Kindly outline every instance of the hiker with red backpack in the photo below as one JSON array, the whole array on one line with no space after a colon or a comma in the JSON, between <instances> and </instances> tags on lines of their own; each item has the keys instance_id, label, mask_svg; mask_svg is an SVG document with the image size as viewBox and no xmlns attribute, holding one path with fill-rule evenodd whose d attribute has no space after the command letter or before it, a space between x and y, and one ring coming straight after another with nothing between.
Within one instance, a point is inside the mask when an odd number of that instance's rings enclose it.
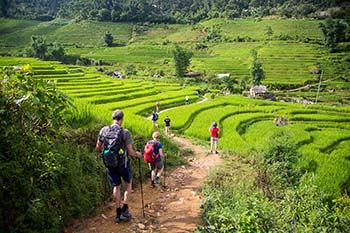
<instances>
[{"instance_id":1,"label":"hiker with red backpack","mask_svg":"<svg viewBox=\"0 0 350 233\"><path fill-rule=\"evenodd\" d=\"M134 150L133 143L130 132L122 127L124 116L123 112L121 110L117 110L112 113L113 124L102 128L99 133L96 145L96 150L101 153L101 154L106 170L107 177L110 184L113 188L113 195L115 199L116 207L116 211L115 222L118 223L123 220L128 221L131 217L128 206L129 195L131 194L132 182L132 177L130 161L128 157L129 156L136 158L141 158L142 154L139 152ZM126 188L124 195L123 205L121 208L121 195L120 191L121 179L123 179L126 184Z\"/></svg>"},{"instance_id":2,"label":"hiker with red backpack","mask_svg":"<svg viewBox=\"0 0 350 233\"><path fill-rule=\"evenodd\" d=\"M211 124L213 125L209 128L209 132L211 133L211 153L213 153L213 149L215 150L215 154L218 154L217 148L218 140L218 134L220 130L217 126L217 123L215 121Z\"/></svg>"},{"instance_id":3,"label":"hiker with red backpack","mask_svg":"<svg viewBox=\"0 0 350 233\"><path fill-rule=\"evenodd\" d=\"M166 156L163 152L162 144L160 142L160 133L157 131L153 133L152 137L153 139L147 142L147 143L144 150L144 159L149 165L151 169L151 185L154 187L160 184L160 178L162 173L164 169L164 164L162 160L162 158Z\"/></svg>"}]
</instances>

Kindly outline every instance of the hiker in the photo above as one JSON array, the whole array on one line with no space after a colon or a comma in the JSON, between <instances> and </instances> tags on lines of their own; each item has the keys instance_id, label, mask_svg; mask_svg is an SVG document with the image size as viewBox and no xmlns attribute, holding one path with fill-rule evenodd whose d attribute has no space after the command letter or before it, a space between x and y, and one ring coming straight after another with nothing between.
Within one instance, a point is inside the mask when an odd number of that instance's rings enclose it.
<instances>
[{"instance_id":1,"label":"hiker","mask_svg":"<svg viewBox=\"0 0 350 233\"><path fill-rule=\"evenodd\" d=\"M162 173L164 169L164 164L162 160L162 159L165 155L163 152L162 145L159 140L160 140L160 134L157 130L152 135L152 140L151 140L146 144L144 152L144 157L145 161L149 164L151 171L151 185L154 187L160 184L160 178Z\"/></svg>"},{"instance_id":2,"label":"hiker","mask_svg":"<svg viewBox=\"0 0 350 233\"><path fill-rule=\"evenodd\" d=\"M211 153L213 153L213 148L214 146L215 154L218 154L217 148L218 138L218 134L220 130L217 126L217 123L214 121L212 125L209 129L209 131L211 134Z\"/></svg>"},{"instance_id":3,"label":"hiker","mask_svg":"<svg viewBox=\"0 0 350 233\"><path fill-rule=\"evenodd\" d=\"M188 105L189 103L189 96L186 96L185 99L185 104Z\"/></svg>"},{"instance_id":4,"label":"hiker","mask_svg":"<svg viewBox=\"0 0 350 233\"><path fill-rule=\"evenodd\" d=\"M158 102L160 101L156 102L156 112L159 113L160 111L160 102Z\"/></svg>"},{"instance_id":5,"label":"hiker","mask_svg":"<svg viewBox=\"0 0 350 233\"><path fill-rule=\"evenodd\" d=\"M166 136L168 136L170 131L170 123L171 121L169 117L167 115L164 120L165 126L165 132Z\"/></svg>"},{"instance_id":6,"label":"hiker","mask_svg":"<svg viewBox=\"0 0 350 233\"><path fill-rule=\"evenodd\" d=\"M140 158L142 157L141 153L133 149L133 143L130 132L122 127L124 116L123 112L120 110L115 110L112 115L113 123L112 125L103 127L99 133L96 145L96 150L100 153L106 168L106 172L109 183L113 188L113 195L115 199L116 207L116 213L115 222L118 223L122 220L130 220L131 216L128 206L129 195L131 194L132 182L132 176L129 156L136 158ZM121 209L121 193L120 193L121 177L126 184L124 195L123 205Z\"/></svg>"},{"instance_id":7,"label":"hiker","mask_svg":"<svg viewBox=\"0 0 350 233\"><path fill-rule=\"evenodd\" d=\"M157 125L157 121L159 117L158 113L155 111L152 113L152 121L154 126L156 126Z\"/></svg>"}]
</instances>

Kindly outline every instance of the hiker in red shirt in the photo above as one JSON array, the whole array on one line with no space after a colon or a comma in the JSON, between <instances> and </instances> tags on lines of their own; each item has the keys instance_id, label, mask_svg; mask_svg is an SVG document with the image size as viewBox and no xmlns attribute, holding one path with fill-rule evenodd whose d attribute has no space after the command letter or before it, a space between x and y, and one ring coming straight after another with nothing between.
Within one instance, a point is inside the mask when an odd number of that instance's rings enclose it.
<instances>
[{"instance_id":1,"label":"hiker in red shirt","mask_svg":"<svg viewBox=\"0 0 350 233\"><path fill-rule=\"evenodd\" d=\"M212 125L209 129L209 131L211 134L211 153L213 153L213 148L214 146L215 153L218 154L217 148L218 138L218 134L220 130L217 126L217 123L214 121Z\"/></svg>"}]
</instances>

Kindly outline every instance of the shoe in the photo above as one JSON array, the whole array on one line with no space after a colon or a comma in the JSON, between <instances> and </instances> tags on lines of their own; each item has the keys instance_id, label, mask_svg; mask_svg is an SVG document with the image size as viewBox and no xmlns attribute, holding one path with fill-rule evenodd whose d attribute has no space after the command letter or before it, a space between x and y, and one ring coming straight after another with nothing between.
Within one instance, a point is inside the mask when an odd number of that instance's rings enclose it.
<instances>
[{"instance_id":1,"label":"shoe","mask_svg":"<svg viewBox=\"0 0 350 233\"><path fill-rule=\"evenodd\" d=\"M155 183L159 185L160 183L160 177L157 176L155 180Z\"/></svg>"},{"instance_id":2,"label":"shoe","mask_svg":"<svg viewBox=\"0 0 350 233\"><path fill-rule=\"evenodd\" d=\"M120 216L116 216L114 220L116 223L120 223L121 221L121 220Z\"/></svg>"},{"instance_id":3,"label":"shoe","mask_svg":"<svg viewBox=\"0 0 350 233\"><path fill-rule=\"evenodd\" d=\"M155 181L153 179L151 182L152 187L155 187L156 185Z\"/></svg>"},{"instance_id":4,"label":"shoe","mask_svg":"<svg viewBox=\"0 0 350 233\"><path fill-rule=\"evenodd\" d=\"M116 223L120 223L121 221L120 217L121 215L122 209L121 208L117 208L116 210L116 214L115 219L114 219Z\"/></svg>"},{"instance_id":5,"label":"shoe","mask_svg":"<svg viewBox=\"0 0 350 233\"><path fill-rule=\"evenodd\" d=\"M125 210L120 216L120 220L127 221L129 221L131 218L132 217L128 210Z\"/></svg>"}]
</instances>

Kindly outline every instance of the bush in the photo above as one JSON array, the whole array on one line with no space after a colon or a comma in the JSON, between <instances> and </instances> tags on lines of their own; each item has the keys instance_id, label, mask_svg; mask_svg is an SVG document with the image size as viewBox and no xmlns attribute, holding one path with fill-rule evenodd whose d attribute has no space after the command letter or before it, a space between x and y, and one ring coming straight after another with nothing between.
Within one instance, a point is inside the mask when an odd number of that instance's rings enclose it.
<instances>
[{"instance_id":1,"label":"bush","mask_svg":"<svg viewBox=\"0 0 350 233\"><path fill-rule=\"evenodd\" d=\"M296 147L290 140L286 133L278 133L271 138L269 148L264 152L260 162L257 160L249 161L234 157L228 158L210 177L203 190L205 196L203 217L204 225L198 227L197 232L299 232L348 232L350 228L350 198L346 195L330 202L327 195L315 185L316 181L313 173L307 173L301 179L300 172L294 167L299 157ZM255 166L248 164L256 164Z\"/></svg>"},{"instance_id":2,"label":"bush","mask_svg":"<svg viewBox=\"0 0 350 233\"><path fill-rule=\"evenodd\" d=\"M53 83L33 78L27 73L15 73L6 69L2 75L2 79L0 95L0 118L1 122L0 129L0 152L1 156L0 165L1 200L0 207L0 223L4 232L58 232L69 219L85 215L93 211L95 206L106 198L105 178L103 172L102 164L95 154L83 146L60 140L59 128L66 124L66 112L70 102L65 95L57 90ZM30 72L29 68L24 72Z\"/></svg>"}]
</instances>

